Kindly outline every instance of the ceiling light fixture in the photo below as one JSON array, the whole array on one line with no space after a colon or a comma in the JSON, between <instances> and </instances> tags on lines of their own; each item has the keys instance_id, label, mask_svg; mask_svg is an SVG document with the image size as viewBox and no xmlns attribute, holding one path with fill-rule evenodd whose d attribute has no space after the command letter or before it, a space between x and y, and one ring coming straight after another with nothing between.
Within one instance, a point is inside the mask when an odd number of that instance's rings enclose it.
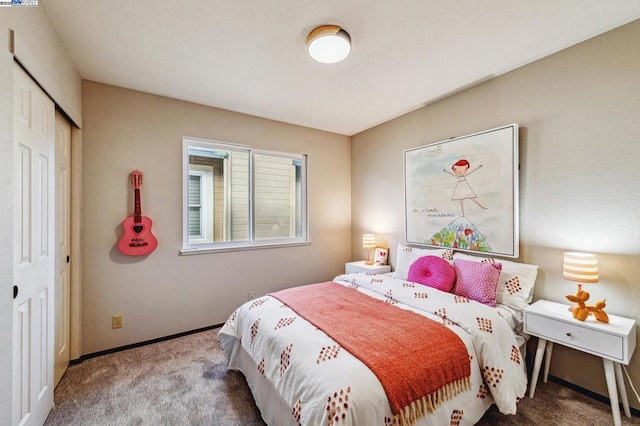
<instances>
[{"instance_id":1,"label":"ceiling light fixture","mask_svg":"<svg viewBox=\"0 0 640 426\"><path fill-rule=\"evenodd\" d=\"M306 41L307 47L307 51L311 58L318 62L325 63L335 63L341 61L347 57L351 50L351 39L348 33L339 26L333 25L324 25L316 28L309 33Z\"/></svg>"}]
</instances>

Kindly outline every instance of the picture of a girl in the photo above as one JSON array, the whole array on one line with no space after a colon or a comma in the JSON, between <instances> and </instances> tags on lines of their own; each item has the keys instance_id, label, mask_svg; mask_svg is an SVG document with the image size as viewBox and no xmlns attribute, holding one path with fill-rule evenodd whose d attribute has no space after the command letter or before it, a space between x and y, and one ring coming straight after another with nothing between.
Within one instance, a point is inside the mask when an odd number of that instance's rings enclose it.
<instances>
[{"instance_id":1,"label":"picture of a girl","mask_svg":"<svg viewBox=\"0 0 640 426\"><path fill-rule=\"evenodd\" d=\"M457 183L451 198L452 201L459 200L463 218L465 217L463 200L467 199L471 200L481 208L486 209L477 199L476 195L473 191L466 179L467 176L483 167L480 165L474 169L469 170L471 164L465 159L459 159L451 168L452 172L445 169L442 170L458 179Z\"/></svg>"}]
</instances>

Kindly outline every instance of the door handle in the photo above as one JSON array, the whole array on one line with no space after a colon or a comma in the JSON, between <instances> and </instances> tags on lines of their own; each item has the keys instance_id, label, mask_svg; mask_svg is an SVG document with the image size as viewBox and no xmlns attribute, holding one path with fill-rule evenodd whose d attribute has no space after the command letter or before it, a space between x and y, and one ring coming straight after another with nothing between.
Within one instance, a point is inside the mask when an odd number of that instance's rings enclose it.
<instances>
[{"instance_id":1,"label":"door handle","mask_svg":"<svg viewBox=\"0 0 640 426\"><path fill-rule=\"evenodd\" d=\"M70 261L70 257L68 254L66 257L66 263L68 264Z\"/></svg>"},{"instance_id":2,"label":"door handle","mask_svg":"<svg viewBox=\"0 0 640 426\"><path fill-rule=\"evenodd\" d=\"M18 295L19 290L17 285L14 285L13 288L13 299L16 299Z\"/></svg>"}]
</instances>

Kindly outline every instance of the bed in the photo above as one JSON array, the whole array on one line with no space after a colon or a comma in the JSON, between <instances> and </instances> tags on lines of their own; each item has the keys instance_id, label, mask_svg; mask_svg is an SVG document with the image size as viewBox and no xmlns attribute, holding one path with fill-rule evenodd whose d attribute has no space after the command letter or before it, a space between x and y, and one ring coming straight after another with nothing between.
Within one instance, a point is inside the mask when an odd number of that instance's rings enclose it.
<instances>
[{"instance_id":1,"label":"bed","mask_svg":"<svg viewBox=\"0 0 640 426\"><path fill-rule=\"evenodd\" d=\"M364 425L441 424L464 425L475 424L493 403L503 414L515 414L517 401L524 396L527 386L520 312L530 299L535 278L528 265L471 257L446 250L419 250L399 245L396 272L379 275L361 273L340 275L330 282L296 287L267 295L246 303L233 312L218 334L218 340L228 361L228 367L244 374L265 422L270 425ZM409 280L410 273L424 256L443 258L452 264L466 262L493 266L508 264L511 268L503 268L493 290L497 301L492 307L460 294ZM462 272L456 268L457 281L462 282Z\"/></svg>"}]
</instances>

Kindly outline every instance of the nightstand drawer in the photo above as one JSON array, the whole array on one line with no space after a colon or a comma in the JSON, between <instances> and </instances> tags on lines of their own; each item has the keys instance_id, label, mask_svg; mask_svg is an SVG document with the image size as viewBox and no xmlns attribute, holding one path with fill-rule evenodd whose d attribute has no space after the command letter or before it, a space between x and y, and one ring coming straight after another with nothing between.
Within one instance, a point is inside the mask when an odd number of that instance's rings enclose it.
<instances>
[{"instance_id":1,"label":"nightstand drawer","mask_svg":"<svg viewBox=\"0 0 640 426\"><path fill-rule=\"evenodd\" d=\"M576 324L572 324L541 316L529 313L526 313L526 322L525 332L548 339L552 341L597 355L619 360L624 360L624 342L622 336L611 334Z\"/></svg>"}]
</instances>

